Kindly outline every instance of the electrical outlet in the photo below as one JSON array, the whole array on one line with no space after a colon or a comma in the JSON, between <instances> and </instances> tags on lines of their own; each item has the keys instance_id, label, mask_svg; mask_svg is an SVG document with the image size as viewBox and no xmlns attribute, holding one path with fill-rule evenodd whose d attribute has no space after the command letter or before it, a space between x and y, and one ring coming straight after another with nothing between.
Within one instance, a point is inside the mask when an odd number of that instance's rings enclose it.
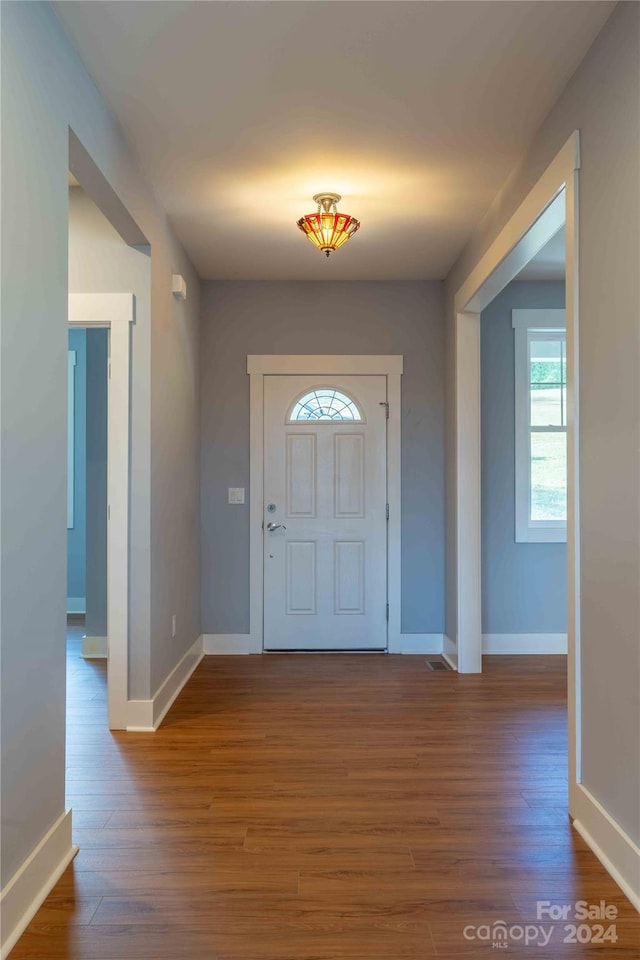
<instances>
[{"instance_id":1,"label":"electrical outlet","mask_svg":"<svg viewBox=\"0 0 640 960\"><path fill-rule=\"evenodd\" d=\"M172 638L176 638L176 616L177 615L173 614L172 619Z\"/></svg>"}]
</instances>

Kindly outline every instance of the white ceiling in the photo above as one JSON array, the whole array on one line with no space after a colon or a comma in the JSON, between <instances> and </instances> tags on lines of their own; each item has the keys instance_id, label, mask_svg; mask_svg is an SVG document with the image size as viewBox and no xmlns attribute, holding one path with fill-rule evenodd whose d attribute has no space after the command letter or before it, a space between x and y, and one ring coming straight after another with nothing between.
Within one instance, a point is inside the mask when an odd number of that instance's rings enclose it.
<instances>
[{"instance_id":1,"label":"white ceiling","mask_svg":"<svg viewBox=\"0 0 640 960\"><path fill-rule=\"evenodd\" d=\"M565 231L563 227L538 253L517 276L516 280L565 280Z\"/></svg>"},{"instance_id":2,"label":"white ceiling","mask_svg":"<svg viewBox=\"0 0 640 960\"><path fill-rule=\"evenodd\" d=\"M59 17L117 118L142 167L152 181L176 231L202 278L288 279L343 279L443 278L601 28L614 3L597 0L474 2L223 2L97 2L55 2ZM322 190L338 191L345 198L339 208L361 219L361 231L329 261L298 232L294 220L315 209L310 196Z\"/></svg>"}]
</instances>

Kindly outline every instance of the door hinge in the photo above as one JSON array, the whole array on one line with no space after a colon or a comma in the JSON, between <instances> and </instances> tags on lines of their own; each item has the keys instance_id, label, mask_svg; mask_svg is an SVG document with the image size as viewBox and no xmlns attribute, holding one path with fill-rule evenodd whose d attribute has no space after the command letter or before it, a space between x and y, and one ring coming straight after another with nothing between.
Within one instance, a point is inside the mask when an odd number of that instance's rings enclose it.
<instances>
[{"instance_id":1,"label":"door hinge","mask_svg":"<svg viewBox=\"0 0 640 960\"><path fill-rule=\"evenodd\" d=\"M108 366L108 379L111 379L111 362L109 359Z\"/></svg>"},{"instance_id":2,"label":"door hinge","mask_svg":"<svg viewBox=\"0 0 640 960\"><path fill-rule=\"evenodd\" d=\"M389 605L387 602L386 607L386 620L389 621Z\"/></svg>"},{"instance_id":3,"label":"door hinge","mask_svg":"<svg viewBox=\"0 0 640 960\"><path fill-rule=\"evenodd\" d=\"M386 506L386 519L389 520L390 516L390 512L389 503L387 503Z\"/></svg>"},{"instance_id":4,"label":"door hinge","mask_svg":"<svg viewBox=\"0 0 640 960\"><path fill-rule=\"evenodd\" d=\"M385 408L385 414L387 421L389 418L389 402L385 401L379 403L379 405L384 406Z\"/></svg>"}]
</instances>

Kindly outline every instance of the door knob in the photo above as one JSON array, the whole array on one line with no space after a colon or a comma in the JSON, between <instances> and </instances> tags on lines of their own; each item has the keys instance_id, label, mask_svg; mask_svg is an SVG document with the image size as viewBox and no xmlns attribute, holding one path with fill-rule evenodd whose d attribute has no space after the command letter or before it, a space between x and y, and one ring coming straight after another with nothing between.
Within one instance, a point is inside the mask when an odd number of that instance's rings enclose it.
<instances>
[{"instance_id":1,"label":"door knob","mask_svg":"<svg viewBox=\"0 0 640 960\"><path fill-rule=\"evenodd\" d=\"M267 522L267 530L270 532L274 532L276 529L281 528L286 531L286 526L283 524L271 522Z\"/></svg>"}]
</instances>

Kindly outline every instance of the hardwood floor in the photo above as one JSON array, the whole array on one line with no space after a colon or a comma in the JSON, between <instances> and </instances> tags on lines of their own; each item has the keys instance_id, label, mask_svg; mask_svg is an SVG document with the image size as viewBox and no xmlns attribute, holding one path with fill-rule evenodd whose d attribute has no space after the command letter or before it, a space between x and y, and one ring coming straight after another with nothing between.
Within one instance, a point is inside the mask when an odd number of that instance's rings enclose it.
<instances>
[{"instance_id":1,"label":"hardwood floor","mask_svg":"<svg viewBox=\"0 0 640 960\"><path fill-rule=\"evenodd\" d=\"M428 671L423 657L347 656L206 657L157 734L111 734L106 729L105 666L79 659L78 629L69 646L68 798L80 852L11 954L12 960L353 960L496 957L486 926L503 920L509 929L508 956L553 960L566 957L639 958L640 918L571 826L566 815L565 665L561 657L486 658L486 673L480 677ZM563 945L564 924L556 924L547 947L515 939L536 924L536 900L570 904L579 899L616 904L617 943Z\"/></svg>"}]
</instances>

